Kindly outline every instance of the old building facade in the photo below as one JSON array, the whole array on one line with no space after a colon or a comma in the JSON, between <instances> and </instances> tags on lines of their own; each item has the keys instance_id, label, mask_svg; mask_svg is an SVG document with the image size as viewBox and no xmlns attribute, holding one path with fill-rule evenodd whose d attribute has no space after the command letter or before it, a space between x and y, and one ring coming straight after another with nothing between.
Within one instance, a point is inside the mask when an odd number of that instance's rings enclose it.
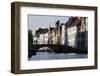
<instances>
[{"instance_id":1,"label":"old building facade","mask_svg":"<svg viewBox=\"0 0 100 76\"><path fill-rule=\"evenodd\" d=\"M41 28L40 27L37 31L36 29L36 33L34 37L33 38L33 44L53 44L62 45L66 45L70 46L74 48L87 48L88 44L87 41L88 43L88 35L87 37L88 33L87 27L88 23L86 22L88 22L86 17L70 17L68 21L65 22L67 23L60 23L59 19L56 23L55 21L55 27L43 28L45 29Z\"/></svg>"}]
</instances>

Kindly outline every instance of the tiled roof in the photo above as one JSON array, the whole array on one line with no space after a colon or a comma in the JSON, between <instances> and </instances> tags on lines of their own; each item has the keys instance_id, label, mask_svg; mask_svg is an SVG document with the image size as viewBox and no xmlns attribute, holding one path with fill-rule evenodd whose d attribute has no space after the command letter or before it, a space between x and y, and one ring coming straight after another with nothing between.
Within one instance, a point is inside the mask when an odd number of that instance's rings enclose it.
<instances>
[{"instance_id":1,"label":"tiled roof","mask_svg":"<svg viewBox=\"0 0 100 76\"><path fill-rule=\"evenodd\" d=\"M43 34L48 32L50 30L48 28L44 28L43 30L43 28L39 28L38 31L37 29L35 35L38 36L40 35L38 34Z\"/></svg>"},{"instance_id":2,"label":"tiled roof","mask_svg":"<svg viewBox=\"0 0 100 76\"><path fill-rule=\"evenodd\" d=\"M70 21L67 21L65 25L66 25L66 27L79 26L81 21L82 20L78 19L78 17L73 17L68 20Z\"/></svg>"}]
</instances>

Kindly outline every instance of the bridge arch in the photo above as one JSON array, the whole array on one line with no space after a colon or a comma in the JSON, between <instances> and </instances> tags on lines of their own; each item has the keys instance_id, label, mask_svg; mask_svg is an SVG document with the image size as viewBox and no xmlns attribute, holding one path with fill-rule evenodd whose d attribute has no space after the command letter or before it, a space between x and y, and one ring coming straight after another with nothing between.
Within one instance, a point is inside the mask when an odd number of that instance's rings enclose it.
<instances>
[{"instance_id":1,"label":"bridge arch","mask_svg":"<svg viewBox=\"0 0 100 76\"><path fill-rule=\"evenodd\" d=\"M33 45L33 50L40 50L38 49L42 50L40 49L44 47L46 48L50 48L48 49L55 51L53 50L57 50L58 46L57 45L47 44L49 45L45 44L41 44L43 45Z\"/></svg>"},{"instance_id":2,"label":"bridge arch","mask_svg":"<svg viewBox=\"0 0 100 76\"><path fill-rule=\"evenodd\" d=\"M45 46L37 48L38 51L42 51L49 52L55 52L53 51L55 50L50 47Z\"/></svg>"}]
</instances>

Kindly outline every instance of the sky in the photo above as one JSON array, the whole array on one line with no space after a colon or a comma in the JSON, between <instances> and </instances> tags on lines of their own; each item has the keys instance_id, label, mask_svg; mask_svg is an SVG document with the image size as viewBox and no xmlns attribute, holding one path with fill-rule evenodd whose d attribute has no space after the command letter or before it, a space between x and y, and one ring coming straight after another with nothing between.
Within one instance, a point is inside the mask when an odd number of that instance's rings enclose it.
<instances>
[{"instance_id":1,"label":"sky","mask_svg":"<svg viewBox=\"0 0 100 76\"><path fill-rule=\"evenodd\" d=\"M61 23L66 23L68 21L69 17L67 16L51 16L47 15L49 16L45 15L29 15L28 18L28 22L29 20L28 25L28 29L33 31L32 32L33 36L34 36L36 30L38 30L40 28L49 28L49 25L51 27L55 27L55 23L58 19L60 22Z\"/></svg>"}]
</instances>

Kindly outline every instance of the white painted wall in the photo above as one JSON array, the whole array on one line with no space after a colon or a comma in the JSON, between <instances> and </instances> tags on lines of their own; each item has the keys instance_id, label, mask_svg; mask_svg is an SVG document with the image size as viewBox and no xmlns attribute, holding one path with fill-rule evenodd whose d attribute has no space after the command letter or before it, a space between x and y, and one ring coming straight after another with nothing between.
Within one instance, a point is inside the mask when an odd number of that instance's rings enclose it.
<instances>
[{"instance_id":1,"label":"white painted wall","mask_svg":"<svg viewBox=\"0 0 100 76\"><path fill-rule=\"evenodd\" d=\"M10 7L10 3L13 1L19 1L34 2L47 3L62 4L81 5L94 6L98 6L99 8L98 17L99 21L98 19L98 24L100 25L100 4L100 0L1 0L0 5L0 76L100 76L99 73L100 75L100 59L97 60L99 60L98 65L99 66L98 70L89 70L73 71L61 72L45 73L31 74L27 74L15 75L11 73L10 74L10 70L11 64L10 66L11 56L11 44L10 46L11 42L10 38L11 34L11 25L10 20L11 22ZM99 47L100 45L100 34L98 35L98 45ZM100 58L100 51L98 51L98 58ZM98 34L99 32L100 33L100 28L100 26L99 26L98 27ZM98 50L100 50L100 49L98 46Z\"/></svg>"},{"instance_id":2,"label":"white painted wall","mask_svg":"<svg viewBox=\"0 0 100 76\"><path fill-rule=\"evenodd\" d=\"M44 44L48 44L48 36L49 38L48 32L44 34Z\"/></svg>"},{"instance_id":3,"label":"white painted wall","mask_svg":"<svg viewBox=\"0 0 100 76\"><path fill-rule=\"evenodd\" d=\"M75 43L77 32L77 28L78 27L74 26L72 27L71 27L67 29L68 37L68 45L74 47L75 47Z\"/></svg>"},{"instance_id":4,"label":"white painted wall","mask_svg":"<svg viewBox=\"0 0 100 76\"><path fill-rule=\"evenodd\" d=\"M61 40L61 44L63 44L64 46L65 40L65 25L62 25L62 30L61 34L62 32Z\"/></svg>"},{"instance_id":5,"label":"white painted wall","mask_svg":"<svg viewBox=\"0 0 100 76\"><path fill-rule=\"evenodd\" d=\"M48 32L44 34L40 34L38 40L39 44L48 44Z\"/></svg>"},{"instance_id":6,"label":"white painted wall","mask_svg":"<svg viewBox=\"0 0 100 76\"><path fill-rule=\"evenodd\" d=\"M39 37L39 44L43 44L44 42L44 34L40 34Z\"/></svg>"}]
</instances>

